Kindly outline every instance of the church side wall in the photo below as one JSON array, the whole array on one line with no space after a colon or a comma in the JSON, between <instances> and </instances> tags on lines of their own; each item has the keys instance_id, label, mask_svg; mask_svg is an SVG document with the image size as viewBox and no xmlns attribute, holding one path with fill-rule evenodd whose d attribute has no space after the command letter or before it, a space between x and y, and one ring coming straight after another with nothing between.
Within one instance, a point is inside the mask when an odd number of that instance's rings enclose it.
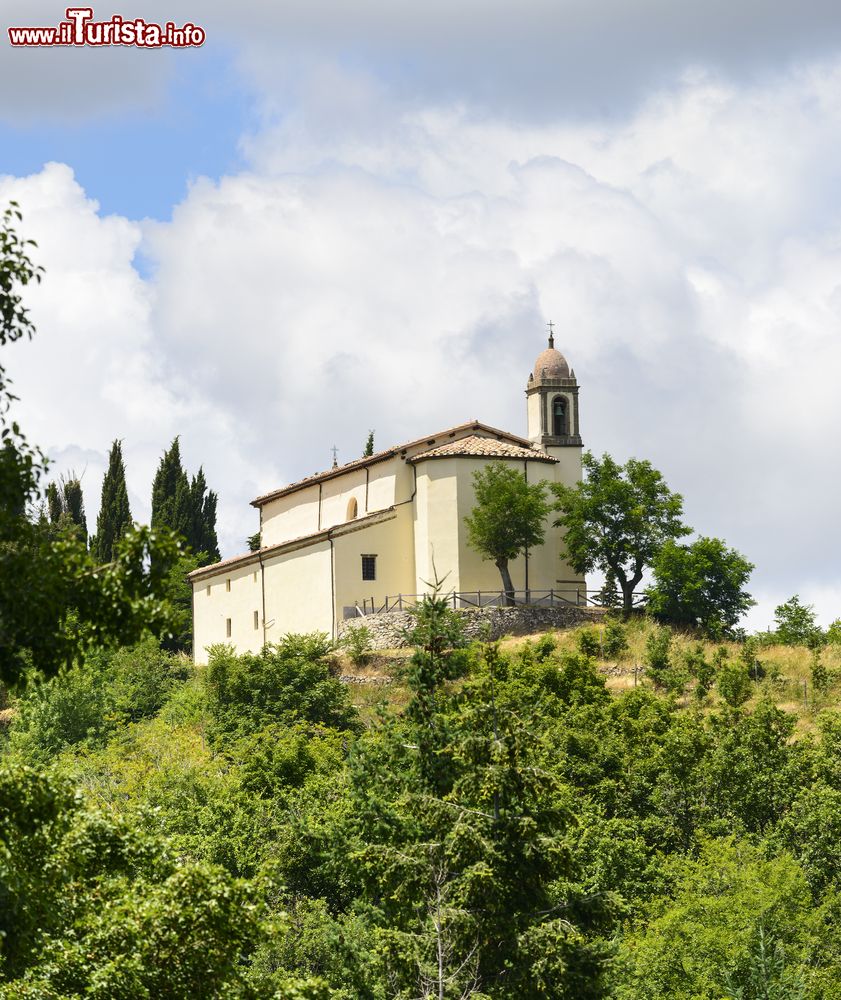
<instances>
[{"instance_id":1,"label":"church side wall","mask_svg":"<svg viewBox=\"0 0 841 1000\"><path fill-rule=\"evenodd\" d=\"M401 459L396 457L386 462L379 463L369 468L367 513L373 513L410 499L413 486L413 470Z\"/></svg>"},{"instance_id":2,"label":"church side wall","mask_svg":"<svg viewBox=\"0 0 841 1000\"><path fill-rule=\"evenodd\" d=\"M348 511L351 500L355 498L357 506L357 518L365 515L365 469L357 469L337 478L325 481L322 486L321 530L345 523L348 519Z\"/></svg>"},{"instance_id":3,"label":"church side wall","mask_svg":"<svg viewBox=\"0 0 841 1000\"><path fill-rule=\"evenodd\" d=\"M317 484L269 502L262 509L261 542L264 547L283 543L318 531L319 488Z\"/></svg>"},{"instance_id":4,"label":"church side wall","mask_svg":"<svg viewBox=\"0 0 841 1000\"><path fill-rule=\"evenodd\" d=\"M232 568L212 577L203 579L193 584L194 628L194 658L196 663L207 662L206 646L219 643L232 643L238 652L259 651L263 644L262 621L262 600L259 567L259 563L250 563L245 566ZM258 613L258 628L254 628L254 611ZM227 634L227 619L231 621L231 635Z\"/></svg>"},{"instance_id":5,"label":"church side wall","mask_svg":"<svg viewBox=\"0 0 841 1000\"><path fill-rule=\"evenodd\" d=\"M329 541L325 540L293 551L265 559L266 641L270 643L279 641L284 634L320 631L333 634L331 551Z\"/></svg>"},{"instance_id":6,"label":"church side wall","mask_svg":"<svg viewBox=\"0 0 841 1000\"><path fill-rule=\"evenodd\" d=\"M386 596L415 593L415 580L412 505L405 505L397 508L393 517L362 529L341 534L334 538L334 558L337 618L341 622L344 610L366 600L381 604ZM362 579L362 555L376 555L376 579L370 582Z\"/></svg>"},{"instance_id":7,"label":"church side wall","mask_svg":"<svg viewBox=\"0 0 841 1000\"><path fill-rule=\"evenodd\" d=\"M383 510L411 496L413 480L412 471L403 460L396 456L368 467L366 484L366 468L353 469L339 476L306 487L267 503L262 510L262 546L269 546L291 541L324 529L347 523L351 500L356 499L357 517Z\"/></svg>"}]
</instances>

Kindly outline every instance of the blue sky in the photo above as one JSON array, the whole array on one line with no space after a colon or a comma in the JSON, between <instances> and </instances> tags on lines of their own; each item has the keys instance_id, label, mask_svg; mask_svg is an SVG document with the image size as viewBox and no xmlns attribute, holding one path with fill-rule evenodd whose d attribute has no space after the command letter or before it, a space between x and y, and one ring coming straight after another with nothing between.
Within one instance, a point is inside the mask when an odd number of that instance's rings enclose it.
<instances>
[{"instance_id":1,"label":"blue sky","mask_svg":"<svg viewBox=\"0 0 841 1000\"><path fill-rule=\"evenodd\" d=\"M118 213L134 219L149 217L166 221L175 205L186 196L190 182L200 176L218 177L243 167L238 144L240 135L254 127L254 96L233 66L231 49L219 44L206 44L202 49L182 52L171 58L165 92L151 107L115 109L68 121L57 120L48 111L30 116L26 121L0 122L0 145L3 171L17 175L36 173L50 160L71 164L80 184L97 199L104 214Z\"/></svg>"},{"instance_id":2,"label":"blue sky","mask_svg":"<svg viewBox=\"0 0 841 1000\"><path fill-rule=\"evenodd\" d=\"M123 438L134 513L148 516L149 485L161 451L177 433L191 470L202 464L218 493L223 555L235 554L255 528L251 497L331 464L334 443L342 461L356 457L371 427L382 447L473 418L521 433L525 427L523 388L549 319L582 384L582 435L593 451L649 458L686 498L688 519L698 532L722 537L756 563L754 625L768 624L774 605L798 591L828 622L841 614L837 513L841 500L841 471L831 459L841 420L837 375L841 368L841 13L826 0L675 5L671 0L550 0L393 3L377 0L221 4L143 0L122 15L200 22L209 34L203 49L176 52L13 50L0 42L0 91L15 95L0 107L0 200L19 199L47 278L30 296L39 336L8 353L24 425L62 470L81 471L92 523L110 441ZM3 25L55 23L64 8L43 0L0 0Z\"/></svg>"}]
</instances>

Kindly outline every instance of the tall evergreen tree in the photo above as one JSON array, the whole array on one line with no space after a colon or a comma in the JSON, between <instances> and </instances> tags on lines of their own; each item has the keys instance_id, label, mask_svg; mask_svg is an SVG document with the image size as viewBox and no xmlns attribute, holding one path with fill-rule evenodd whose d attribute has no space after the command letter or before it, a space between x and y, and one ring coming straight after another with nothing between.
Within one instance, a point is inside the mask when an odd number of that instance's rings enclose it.
<instances>
[{"instance_id":1,"label":"tall evergreen tree","mask_svg":"<svg viewBox=\"0 0 841 1000\"><path fill-rule=\"evenodd\" d=\"M216 531L217 494L207 489L206 480L202 468L190 481L182 465L179 441L176 437L168 451L164 454L153 484L152 503L152 527L166 526L182 535L194 553L201 556L201 566L218 560L220 556Z\"/></svg>"},{"instance_id":2,"label":"tall evergreen tree","mask_svg":"<svg viewBox=\"0 0 841 1000\"><path fill-rule=\"evenodd\" d=\"M190 488L191 523L191 534L187 539L195 553L205 555L200 564L208 564L219 560L220 556L216 531L216 511L218 498L216 493L208 490L202 467L192 480Z\"/></svg>"},{"instance_id":3,"label":"tall evergreen tree","mask_svg":"<svg viewBox=\"0 0 841 1000\"><path fill-rule=\"evenodd\" d=\"M371 457L374 453L374 431L370 430L368 435L363 453L363 457Z\"/></svg>"},{"instance_id":4,"label":"tall evergreen tree","mask_svg":"<svg viewBox=\"0 0 841 1000\"><path fill-rule=\"evenodd\" d=\"M97 519L96 534L91 540L91 550L98 562L105 563L113 562L115 546L131 524L131 515L125 477L125 470L120 441L116 439L112 444L109 459L109 466L103 481L100 510Z\"/></svg>"},{"instance_id":5,"label":"tall evergreen tree","mask_svg":"<svg viewBox=\"0 0 841 1000\"><path fill-rule=\"evenodd\" d=\"M58 487L55 482L49 482L46 492L46 498L47 514L49 518L49 522L54 525L59 523L62 512L63 513L60 495Z\"/></svg>"},{"instance_id":6,"label":"tall evergreen tree","mask_svg":"<svg viewBox=\"0 0 841 1000\"><path fill-rule=\"evenodd\" d=\"M153 483L151 528L168 527L182 536L189 542L192 534L192 519L190 485L181 461L179 440L177 436L162 458Z\"/></svg>"},{"instance_id":7,"label":"tall evergreen tree","mask_svg":"<svg viewBox=\"0 0 841 1000\"><path fill-rule=\"evenodd\" d=\"M79 477L72 472L68 478L60 477L58 483L52 482L48 485L46 493L47 509L50 523L57 526L74 525L78 536L87 545L88 536L83 494Z\"/></svg>"}]
</instances>

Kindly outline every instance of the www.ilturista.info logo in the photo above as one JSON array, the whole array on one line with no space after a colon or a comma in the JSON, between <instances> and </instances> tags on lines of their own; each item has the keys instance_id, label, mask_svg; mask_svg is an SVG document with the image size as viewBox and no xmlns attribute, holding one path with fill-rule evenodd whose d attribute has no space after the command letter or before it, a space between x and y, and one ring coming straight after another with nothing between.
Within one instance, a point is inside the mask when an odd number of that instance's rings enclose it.
<instances>
[{"instance_id":1,"label":"www.ilturista.info logo","mask_svg":"<svg viewBox=\"0 0 841 1000\"><path fill-rule=\"evenodd\" d=\"M66 20L53 27L8 27L9 44L18 47L72 46L112 46L117 45L147 48L173 47L180 48L201 46L207 37L203 28L188 22L178 27L173 21L163 25L146 21L142 18L128 19L116 14L106 21L94 21L93 9L88 7L66 8Z\"/></svg>"}]
</instances>

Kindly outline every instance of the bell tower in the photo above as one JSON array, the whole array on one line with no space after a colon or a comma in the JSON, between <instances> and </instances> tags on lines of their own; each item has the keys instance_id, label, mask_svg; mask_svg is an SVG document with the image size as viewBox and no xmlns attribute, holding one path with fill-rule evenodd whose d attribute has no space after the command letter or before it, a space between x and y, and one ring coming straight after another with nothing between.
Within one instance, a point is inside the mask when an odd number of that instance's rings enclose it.
<instances>
[{"instance_id":1,"label":"bell tower","mask_svg":"<svg viewBox=\"0 0 841 1000\"><path fill-rule=\"evenodd\" d=\"M562 354L554 346L553 324L549 322L548 348L538 355L533 370L529 375L526 389L528 420L528 438L533 444L555 457L561 457L555 449L582 448L579 425L579 389L575 374Z\"/></svg>"}]
</instances>

